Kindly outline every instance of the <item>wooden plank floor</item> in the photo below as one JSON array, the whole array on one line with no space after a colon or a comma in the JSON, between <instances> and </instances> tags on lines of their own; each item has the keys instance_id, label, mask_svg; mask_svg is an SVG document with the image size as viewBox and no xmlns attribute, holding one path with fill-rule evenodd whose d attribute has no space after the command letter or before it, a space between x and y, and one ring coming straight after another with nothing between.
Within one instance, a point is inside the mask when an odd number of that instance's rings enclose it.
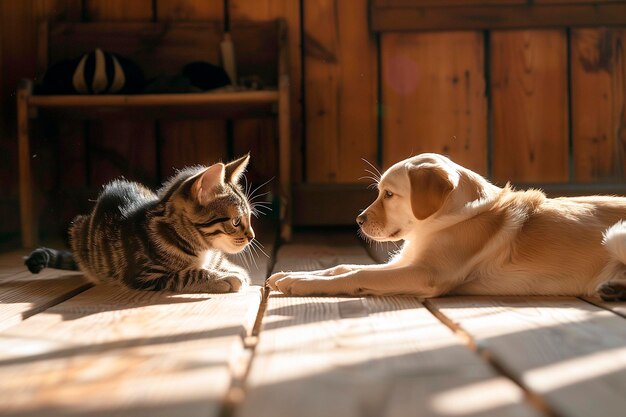
<instances>
[{"instance_id":1,"label":"wooden plank floor","mask_svg":"<svg viewBox=\"0 0 626 417\"><path fill-rule=\"evenodd\" d=\"M302 233L276 251L268 238L264 250L273 256L241 260L252 268L252 286L236 294L181 294L132 291L105 285L91 286L76 272L49 271L31 276L22 265L22 251L0 254L0 416L217 416L221 417L342 416L476 416L624 417L626 404L626 303L606 303L591 299L543 297L449 297L423 301L412 297L289 297L265 291L261 284L271 270L311 270L343 263L371 263L385 259L391 247L365 248L352 234Z\"/></svg>"}]
</instances>

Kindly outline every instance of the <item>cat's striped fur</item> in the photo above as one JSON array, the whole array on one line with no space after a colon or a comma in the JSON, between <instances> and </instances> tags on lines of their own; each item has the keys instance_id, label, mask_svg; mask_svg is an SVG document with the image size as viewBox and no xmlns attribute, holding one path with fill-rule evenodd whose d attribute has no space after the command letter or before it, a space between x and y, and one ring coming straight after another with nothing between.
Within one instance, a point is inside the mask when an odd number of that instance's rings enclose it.
<instances>
[{"instance_id":1,"label":"cat's striped fur","mask_svg":"<svg viewBox=\"0 0 626 417\"><path fill-rule=\"evenodd\" d=\"M182 170L165 184L156 194L140 184L123 180L116 180L104 187L91 214L77 217L70 228L71 253L40 247L25 261L31 271L37 272L43 267L71 267L73 259L89 279L95 282L117 282L134 289L161 290L165 289L182 292L223 292L236 291L249 281L247 271L226 259L225 253L241 252L255 236L250 223L250 203L238 183L249 161L249 155L225 165L220 163L208 167L193 167Z\"/></svg>"}]
</instances>

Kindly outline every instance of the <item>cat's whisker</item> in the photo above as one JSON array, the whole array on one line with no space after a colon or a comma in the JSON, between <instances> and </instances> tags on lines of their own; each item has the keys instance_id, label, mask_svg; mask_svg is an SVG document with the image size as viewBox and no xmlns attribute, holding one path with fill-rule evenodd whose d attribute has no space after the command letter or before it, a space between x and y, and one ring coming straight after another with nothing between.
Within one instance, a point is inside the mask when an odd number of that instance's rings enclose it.
<instances>
[{"instance_id":1,"label":"cat's whisker","mask_svg":"<svg viewBox=\"0 0 626 417\"><path fill-rule=\"evenodd\" d=\"M245 175L243 175L244 183L244 194L247 199L248 197L248 184L247 176Z\"/></svg>"},{"instance_id":2,"label":"cat's whisker","mask_svg":"<svg viewBox=\"0 0 626 417\"><path fill-rule=\"evenodd\" d=\"M246 269L250 270L250 266L246 257L244 256L246 251L245 250L237 254L237 257L241 260L244 265Z\"/></svg>"},{"instance_id":3,"label":"cat's whisker","mask_svg":"<svg viewBox=\"0 0 626 417\"><path fill-rule=\"evenodd\" d=\"M267 258L271 258L270 257L264 250L264 245L257 240L252 240L251 243L254 243L260 252L264 254Z\"/></svg>"},{"instance_id":4,"label":"cat's whisker","mask_svg":"<svg viewBox=\"0 0 626 417\"><path fill-rule=\"evenodd\" d=\"M260 246L264 248L264 246L258 239L254 239L255 243Z\"/></svg>"},{"instance_id":5,"label":"cat's whisker","mask_svg":"<svg viewBox=\"0 0 626 417\"><path fill-rule=\"evenodd\" d=\"M271 211L272 211L272 207L268 204L262 203L256 203L258 204L253 204L252 207L253 209L257 209L258 211L258 208L265 209Z\"/></svg>"},{"instance_id":6,"label":"cat's whisker","mask_svg":"<svg viewBox=\"0 0 626 417\"><path fill-rule=\"evenodd\" d=\"M251 197L254 196L254 193L273 180L276 177L273 177L271 178L262 184L257 187L250 193Z\"/></svg>"},{"instance_id":7,"label":"cat's whisker","mask_svg":"<svg viewBox=\"0 0 626 417\"><path fill-rule=\"evenodd\" d=\"M263 197L269 194L269 191L261 194L258 194L250 198L249 197L249 202L253 202L259 198Z\"/></svg>"},{"instance_id":8,"label":"cat's whisker","mask_svg":"<svg viewBox=\"0 0 626 417\"><path fill-rule=\"evenodd\" d=\"M250 254L251 252L251 255L253 250L257 258L259 255L256 249L253 244L251 243L255 241L253 240L251 241L250 242L249 247L251 250ZM253 256L251 257L255 265L256 269L258 269L258 264L257 264L255 256Z\"/></svg>"}]
</instances>

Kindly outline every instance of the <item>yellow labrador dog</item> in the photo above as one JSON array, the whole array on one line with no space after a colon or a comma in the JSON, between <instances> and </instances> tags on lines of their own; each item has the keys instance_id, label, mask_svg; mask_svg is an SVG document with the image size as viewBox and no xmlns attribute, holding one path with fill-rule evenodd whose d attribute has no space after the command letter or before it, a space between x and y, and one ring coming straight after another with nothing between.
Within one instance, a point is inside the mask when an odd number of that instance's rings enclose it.
<instances>
[{"instance_id":1,"label":"yellow labrador dog","mask_svg":"<svg viewBox=\"0 0 626 417\"><path fill-rule=\"evenodd\" d=\"M424 297L434 297L446 294L499 295L598 295L607 300L626 300L626 222L626 198L597 196L573 198L548 198L539 190L517 191L508 186L502 188L495 186L479 175L438 154L422 154L395 164L382 175L378 184L378 198L356 219L363 233L374 241L404 241L403 249L387 263L379 265L340 265L326 270L310 272L283 272L272 275L267 282L271 288L292 295L389 295L406 294Z\"/></svg>"}]
</instances>

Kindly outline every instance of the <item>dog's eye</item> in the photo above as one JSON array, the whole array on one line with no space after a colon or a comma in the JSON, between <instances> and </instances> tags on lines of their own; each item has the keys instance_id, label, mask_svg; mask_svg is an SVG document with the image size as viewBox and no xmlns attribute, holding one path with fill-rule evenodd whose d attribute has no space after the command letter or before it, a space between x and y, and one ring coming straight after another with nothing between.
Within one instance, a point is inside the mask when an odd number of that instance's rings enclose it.
<instances>
[{"instance_id":1,"label":"dog's eye","mask_svg":"<svg viewBox=\"0 0 626 417\"><path fill-rule=\"evenodd\" d=\"M241 222L241 218L239 217L235 218L233 218L232 221L232 225L235 227L239 226Z\"/></svg>"},{"instance_id":2,"label":"dog's eye","mask_svg":"<svg viewBox=\"0 0 626 417\"><path fill-rule=\"evenodd\" d=\"M384 191L384 198L391 198L394 194L392 192L388 191Z\"/></svg>"}]
</instances>

